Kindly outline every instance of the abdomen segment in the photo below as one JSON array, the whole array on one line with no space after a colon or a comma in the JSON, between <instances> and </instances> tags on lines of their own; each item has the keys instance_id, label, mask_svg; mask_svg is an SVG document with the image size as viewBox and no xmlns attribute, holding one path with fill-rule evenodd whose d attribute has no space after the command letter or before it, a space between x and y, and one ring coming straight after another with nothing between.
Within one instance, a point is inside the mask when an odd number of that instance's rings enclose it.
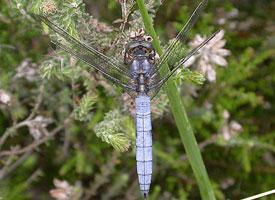
<instances>
[{"instance_id":1,"label":"abdomen segment","mask_svg":"<svg viewBox=\"0 0 275 200\"><path fill-rule=\"evenodd\" d=\"M152 130L151 122L150 99L150 97L146 96L138 96L136 99L136 152L137 170L140 189L144 197L147 197L150 188L152 173L152 134L151 130Z\"/></svg>"}]
</instances>

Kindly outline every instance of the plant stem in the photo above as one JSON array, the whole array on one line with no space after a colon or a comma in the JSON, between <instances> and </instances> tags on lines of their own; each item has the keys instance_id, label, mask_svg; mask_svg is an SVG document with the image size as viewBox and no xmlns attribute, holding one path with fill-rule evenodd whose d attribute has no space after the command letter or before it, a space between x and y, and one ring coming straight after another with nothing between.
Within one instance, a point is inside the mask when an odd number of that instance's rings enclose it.
<instances>
[{"instance_id":1,"label":"plant stem","mask_svg":"<svg viewBox=\"0 0 275 200\"><path fill-rule=\"evenodd\" d=\"M170 79L164 86L164 89L168 97L171 108L180 136L182 142L184 146L193 171L197 181L200 190L201 198L205 200L214 200L215 198L214 194L207 172L196 140L190 123L188 118L179 93L178 92L174 81ZM156 33L153 26L152 20L148 13L143 0L137 0L138 7L142 16L146 31L146 32L150 34L153 39L153 45L158 54L162 56L162 49ZM166 64L165 69L161 73L162 77L164 73L169 71L168 65Z\"/></svg>"}]
</instances>

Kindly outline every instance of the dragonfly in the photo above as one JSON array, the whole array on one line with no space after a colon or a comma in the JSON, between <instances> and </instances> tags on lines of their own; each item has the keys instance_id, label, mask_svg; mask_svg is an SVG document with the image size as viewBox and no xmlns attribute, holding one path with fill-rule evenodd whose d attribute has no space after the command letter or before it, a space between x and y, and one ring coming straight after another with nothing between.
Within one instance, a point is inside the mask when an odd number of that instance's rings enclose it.
<instances>
[{"instance_id":1,"label":"dragonfly","mask_svg":"<svg viewBox=\"0 0 275 200\"><path fill-rule=\"evenodd\" d=\"M125 53L123 62L99 52L97 48L86 44L79 39L71 35L65 30L61 28L44 15L37 16L39 20L47 25L51 29L65 40L66 44L60 41L53 42L56 46L100 72L115 85L121 88L135 99L136 107L135 123L136 125L136 164L138 179L140 190L144 198L148 198L152 177L153 160L152 147L152 129L150 103L151 99L157 94L162 87L175 73L179 69L193 56L199 53L199 50L205 46L219 31L214 33L193 49L188 52L176 61L173 57L178 45L183 42L186 42L190 29L192 28L207 4L207 0L203 0L195 9L184 26L179 32L172 42L168 45L159 59L155 59L156 52L153 46L151 38L140 35L131 38L125 47ZM169 69L165 74L160 75L162 70L167 69L167 65Z\"/></svg>"}]
</instances>

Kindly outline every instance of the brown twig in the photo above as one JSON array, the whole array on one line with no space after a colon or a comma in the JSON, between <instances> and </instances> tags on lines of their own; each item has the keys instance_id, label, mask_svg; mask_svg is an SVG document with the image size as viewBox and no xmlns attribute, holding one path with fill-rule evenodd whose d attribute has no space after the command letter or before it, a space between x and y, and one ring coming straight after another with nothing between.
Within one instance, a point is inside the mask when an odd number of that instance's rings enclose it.
<instances>
[{"instance_id":1,"label":"brown twig","mask_svg":"<svg viewBox=\"0 0 275 200\"><path fill-rule=\"evenodd\" d=\"M91 182L91 187L86 190L85 195L83 199L84 200L88 200L92 198L92 197L96 195L97 190L103 185L108 182L108 178L115 170L115 166L117 162L116 161L119 155L117 152L113 152L112 155L111 159L109 159L105 165L101 167L101 173L96 175L95 179L92 184Z\"/></svg>"},{"instance_id":2,"label":"brown twig","mask_svg":"<svg viewBox=\"0 0 275 200\"><path fill-rule=\"evenodd\" d=\"M0 174L0 180L4 179L6 177L18 167L31 155L32 151L28 151L19 158L11 165L6 165L1 169ZM14 156L10 156L11 159Z\"/></svg>"},{"instance_id":3,"label":"brown twig","mask_svg":"<svg viewBox=\"0 0 275 200\"><path fill-rule=\"evenodd\" d=\"M129 17L131 13L132 8L133 8L135 4L134 2L128 10L127 7L127 2L124 0L123 0L119 3L121 4L122 18L123 18L122 21L123 21L120 26L119 30L120 34L118 34L116 38L113 41L110 47L110 49L112 49L116 46L115 45L119 43L122 38L126 36L124 32L125 32L126 24L128 23Z\"/></svg>"},{"instance_id":4,"label":"brown twig","mask_svg":"<svg viewBox=\"0 0 275 200\"><path fill-rule=\"evenodd\" d=\"M73 114L71 113L67 119L65 120L63 124L57 127L46 136L40 139L35 141L31 144L21 149L17 150L4 151L0 152L0 157L3 156L19 155L26 152L33 150L37 147L46 142L50 139L56 134L64 128L71 122Z\"/></svg>"},{"instance_id":5,"label":"brown twig","mask_svg":"<svg viewBox=\"0 0 275 200\"><path fill-rule=\"evenodd\" d=\"M138 182L136 179L128 188L125 194L124 199L127 200L137 200L138 198L136 197L137 191L138 186L139 188Z\"/></svg>"},{"instance_id":6,"label":"brown twig","mask_svg":"<svg viewBox=\"0 0 275 200\"><path fill-rule=\"evenodd\" d=\"M37 112L43 100L44 93L44 89L45 87L43 81L39 89L39 94L36 102L34 107L31 112L29 116L26 120L29 120L33 118Z\"/></svg>"},{"instance_id":7,"label":"brown twig","mask_svg":"<svg viewBox=\"0 0 275 200\"><path fill-rule=\"evenodd\" d=\"M3 135L0 139L0 149L10 135L16 130L24 126L27 126L31 122L33 117L34 117L38 110L43 100L44 88L44 84L42 83L39 90L40 90L40 92L37 99L34 107L32 111L28 117L24 120L22 122L16 123L11 127L7 129L6 130Z\"/></svg>"},{"instance_id":8,"label":"brown twig","mask_svg":"<svg viewBox=\"0 0 275 200\"><path fill-rule=\"evenodd\" d=\"M63 156L66 157L68 156L68 151L70 144L70 134L66 129L64 132L64 139L62 151L63 152Z\"/></svg>"},{"instance_id":9,"label":"brown twig","mask_svg":"<svg viewBox=\"0 0 275 200\"><path fill-rule=\"evenodd\" d=\"M25 180L26 185L30 185L31 183L37 179L37 177L38 177L42 174L42 170L39 168L35 170L29 177L26 181Z\"/></svg>"},{"instance_id":10,"label":"brown twig","mask_svg":"<svg viewBox=\"0 0 275 200\"><path fill-rule=\"evenodd\" d=\"M20 128L20 127L27 126L27 125L29 122L30 121L25 121L25 120L21 122L17 124L16 124L11 127L7 129L6 130L0 139L0 150L2 146L4 144L6 140L13 132L14 131Z\"/></svg>"}]
</instances>

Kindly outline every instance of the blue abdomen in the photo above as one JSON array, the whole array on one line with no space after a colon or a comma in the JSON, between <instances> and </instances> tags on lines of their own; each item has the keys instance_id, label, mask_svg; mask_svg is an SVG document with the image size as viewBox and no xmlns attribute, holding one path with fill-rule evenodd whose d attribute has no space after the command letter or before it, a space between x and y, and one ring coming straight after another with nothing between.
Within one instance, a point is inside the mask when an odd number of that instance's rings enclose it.
<instances>
[{"instance_id":1,"label":"blue abdomen","mask_svg":"<svg viewBox=\"0 0 275 200\"><path fill-rule=\"evenodd\" d=\"M150 101L150 97L143 95L141 95L136 98L136 152L137 170L140 188L141 191L144 197L147 197L150 188L152 173L152 163L153 159L152 154L152 131L151 120Z\"/></svg>"}]
</instances>

